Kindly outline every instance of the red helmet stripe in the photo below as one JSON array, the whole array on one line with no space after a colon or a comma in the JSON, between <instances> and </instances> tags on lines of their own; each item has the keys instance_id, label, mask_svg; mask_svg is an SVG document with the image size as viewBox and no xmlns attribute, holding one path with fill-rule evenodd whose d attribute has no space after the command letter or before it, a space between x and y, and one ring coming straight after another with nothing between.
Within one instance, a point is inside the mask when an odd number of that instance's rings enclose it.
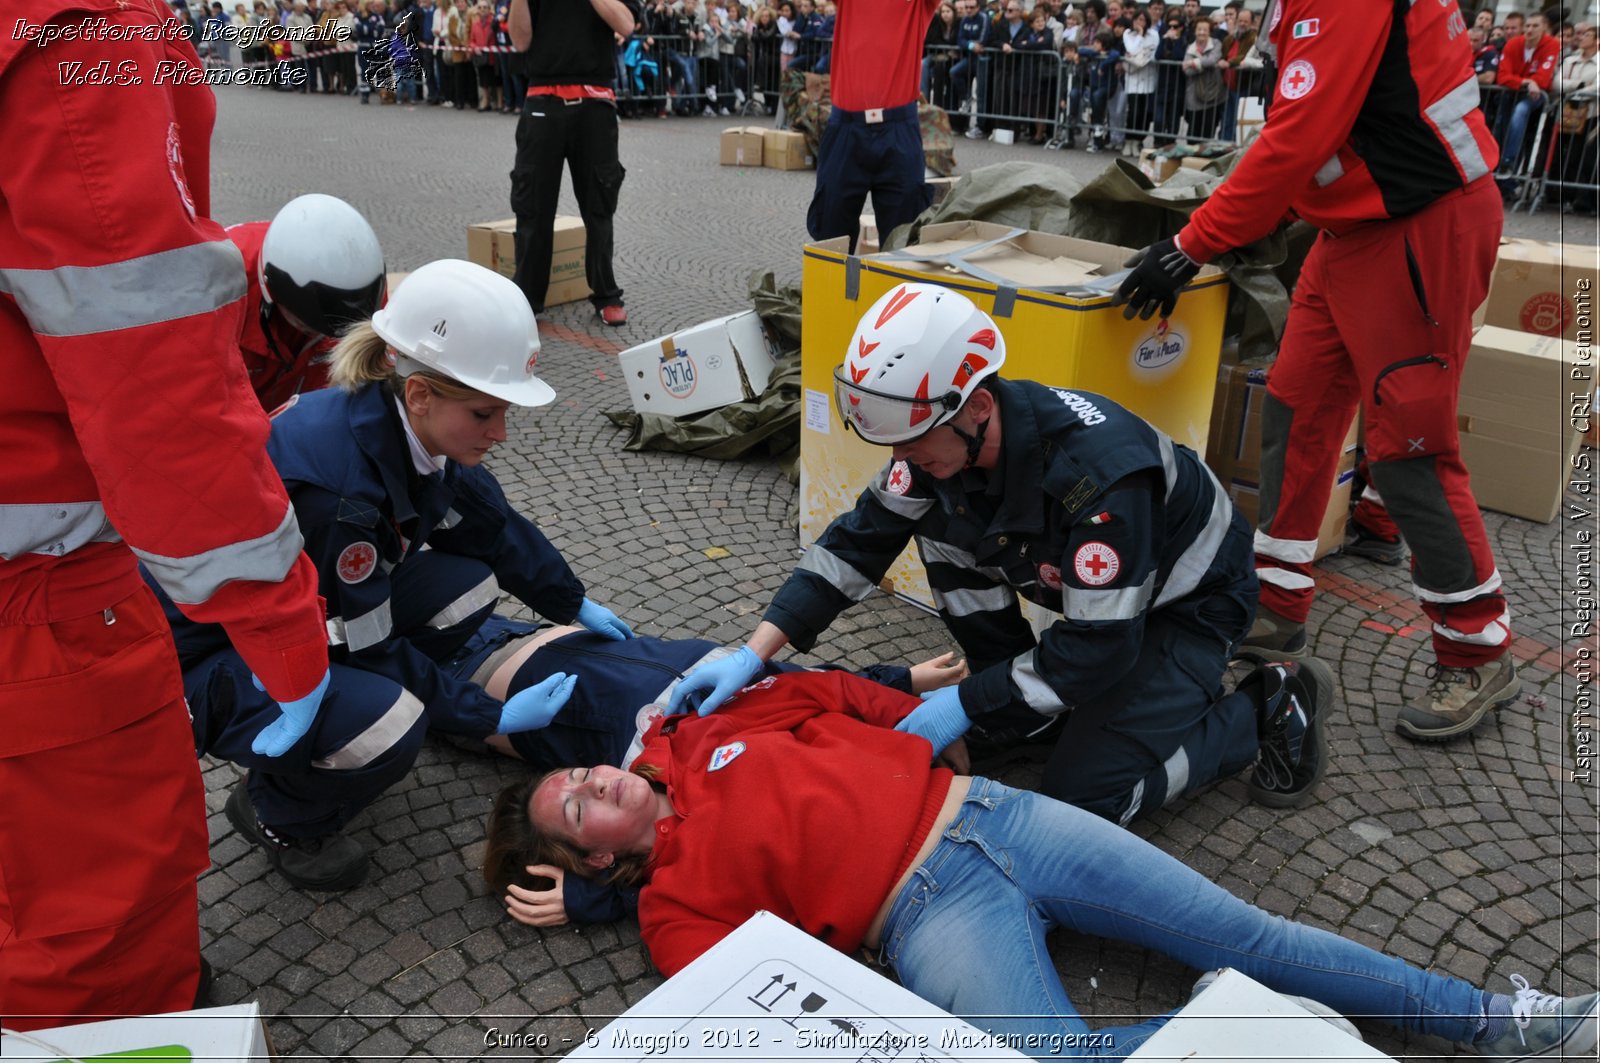
<instances>
[{"instance_id":1,"label":"red helmet stripe","mask_svg":"<svg viewBox=\"0 0 1600 1063\"><path fill-rule=\"evenodd\" d=\"M851 377L851 383L860 383L869 372L869 368L863 367L859 370L852 364L848 366Z\"/></svg>"},{"instance_id":2,"label":"red helmet stripe","mask_svg":"<svg viewBox=\"0 0 1600 1063\"><path fill-rule=\"evenodd\" d=\"M922 401L912 405L909 421L909 426L915 426L932 415L932 407L925 402L928 398L929 376L925 373L918 388L915 398Z\"/></svg>"},{"instance_id":3,"label":"red helmet stripe","mask_svg":"<svg viewBox=\"0 0 1600 1063\"><path fill-rule=\"evenodd\" d=\"M987 367L990 361L974 353L968 353L957 368L951 382L952 386L959 388L970 378Z\"/></svg>"},{"instance_id":4,"label":"red helmet stripe","mask_svg":"<svg viewBox=\"0 0 1600 1063\"><path fill-rule=\"evenodd\" d=\"M921 292L911 291L903 285L891 298L879 316L874 326L875 329L880 329L899 312L912 302Z\"/></svg>"},{"instance_id":5,"label":"red helmet stripe","mask_svg":"<svg viewBox=\"0 0 1600 1063\"><path fill-rule=\"evenodd\" d=\"M968 343L981 346L990 351L994 350L997 340L994 330L985 328L969 337Z\"/></svg>"}]
</instances>

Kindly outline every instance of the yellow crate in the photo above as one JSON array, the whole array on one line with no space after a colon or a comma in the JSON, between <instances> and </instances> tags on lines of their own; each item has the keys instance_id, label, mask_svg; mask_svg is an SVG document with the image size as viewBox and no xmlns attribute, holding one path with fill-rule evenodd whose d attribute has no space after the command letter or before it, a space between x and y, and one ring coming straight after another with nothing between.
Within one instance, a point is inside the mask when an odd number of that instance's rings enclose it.
<instances>
[{"instance_id":1,"label":"yellow crate","mask_svg":"<svg viewBox=\"0 0 1600 1063\"><path fill-rule=\"evenodd\" d=\"M870 445L845 429L834 408L832 371L840 364L860 315L892 287L904 282L933 282L960 291L993 317L1006 341L1007 360L1000 375L1104 395L1145 417L1173 439L1205 455L1229 284L1219 270L1207 267L1186 290L1168 322L1124 320L1121 308L1111 308L1103 280L1096 291L1093 279L1119 272L1131 249L1027 231L972 254L957 252L952 256L966 268L929 261L850 257L844 239L809 244L804 250L802 371L804 411L801 445L801 543L809 546L835 516L854 507L858 495L889 459L889 449ZM920 244L935 249L990 243L1016 230L980 222L960 222L924 227ZM921 565L910 548L891 569L884 589L932 607ZM1065 292L1040 291L1039 287L1057 287L1056 278L1080 283ZM1015 286L997 281L1013 277L1026 280Z\"/></svg>"}]
</instances>

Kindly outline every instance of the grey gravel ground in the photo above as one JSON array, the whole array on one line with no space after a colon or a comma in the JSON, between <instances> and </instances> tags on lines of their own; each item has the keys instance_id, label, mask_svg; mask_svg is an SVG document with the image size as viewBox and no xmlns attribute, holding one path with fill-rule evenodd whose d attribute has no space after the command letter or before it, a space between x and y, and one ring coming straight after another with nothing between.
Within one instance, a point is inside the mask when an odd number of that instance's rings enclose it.
<instances>
[{"instance_id":1,"label":"grey gravel ground","mask_svg":"<svg viewBox=\"0 0 1600 1063\"><path fill-rule=\"evenodd\" d=\"M1578 689L1564 667L1587 645L1569 637L1577 591L1570 528L1487 516L1511 598L1526 695L1470 738L1445 747L1415 746L1392 731L1399 701L1421 690L1430 655L1404 572L1338 556L1322 564L1315 647L1341 675L1343 704L1330 726L1331 769L1318 804L1299 812L1273 812L1248 804L1242 781L1226 782L1138 827L1138 832L1251 902L1481 984L1503 988L1514 971L1551 991L1588 991L1600 984L1596 950L1596 786L1571 780L1579 748L1569 717ZM628 405L613 355L618 348L745 305L746 275L760 267L797 281L812 174L718 167L720 119L625 122L617 265L632 319L623 330L604 329L586 303L552 309L540 369L561 395L552 407L516 414L510 440L491 461L514 504L539 523L601 600L642 632L741 640L795 560L798 542L783 517L796 491L767 460L732 463L621 451L622 436L600 413ZM477 878L484 817L494 792L518 776L519 767L438 743L425 749L412 775L354 821L351 832L373 852L374 874L345 895L306 894L289 887L227 823L221 808L239 773L229 765L205 761L214 868L201 880L203 949L218 971L214 1003L259 999L280 1052L293 1056L467 1058L516 1053L485 1049L485 1029L547 1033L556 1045L632 1005L658 984L633 924L542 932L510 923ZM372 218L394 270L465 253L465 225L505 216L514 119L431 108L360 106L353 100L223 88L214 147L213 212L225 223L264 218L294 194L318 190L344 196ZM1094 1023L1167 1010L1186 998L1195 973L1139 949L1058 932L1051 947L1072 998ZM847 614L818 648L818 658L856 663L912 659L954 648L936 619L881 596ZM1087 178L1107 157L958 141L961 170L1004 159L1035 158ZM1513 215L1508 233L1594 244L1593 219ZM1363 1023L1372 1044L1415 1059L1454 1054L1453 1046ZM981 768L1013 784L1036 781L1043 751L1031 748Z\"/></svg>"}]
</instances>

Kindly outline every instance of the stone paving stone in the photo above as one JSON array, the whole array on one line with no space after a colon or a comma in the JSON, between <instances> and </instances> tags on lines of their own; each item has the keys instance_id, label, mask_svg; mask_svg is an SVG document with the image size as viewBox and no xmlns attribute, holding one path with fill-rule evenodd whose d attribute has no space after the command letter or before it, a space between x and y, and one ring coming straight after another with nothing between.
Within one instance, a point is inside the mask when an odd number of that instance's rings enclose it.
<instances>
[{"instance_id":1,"label":"stone paving stone","mask_svg":"<svg viewBox=\"0 0 1600 1063\"><path fill-rule=\"evenodd\" d=\"M1140 836L1253 901L1479 983L1518 972L1549 988L1594 989L1600 976L1594 948L1596 794L1565 779L1571 680L1542 663L1522 668L1527 696L1469 738L1443 746L1412 745L1393 731L1398 702L1422 691L1431 654L1424 636L1379 632L1368 621L1418 625L1408 573L1337 555L1322 561L1311 639L1341 677L1340 705L1329 722L1330 770L1314 805L1281 813L1250 806L1243 783L1231 779L1134 827ZM691 456L622 452L622 435L599 415L628 402L610 351L743 306L748 272L771 267L782 283L797 279L812 174L722 169L713 162L718 123L680 120L624 125L622 155L630 171L618 215L618 266L632 320L619 331L599 327L587 302L551 308L539 367L559 393L552 406L511 415L508 440L488 461L515 506L537 520L598 598L643 632L741 640L796 560L798 543L786 517L798 494L770 459L720 463ZM479 878L484 819L495 792L521 775L521 766L430 741L409 776L355 817L346 830L373 858L367 883L342 895L300 893L272 871L263 853L233 832L221 810L241 771L202 757L214 868L200 879L202 947L217 969L213 1002L260 999L282 1052L340 1058L468 1058L514 1054L483 1045L487 1026L584 1031L586 1019L628 1008L658 984L632 921L584 932L512 925ZM466 223L507 216L505 180L514 123L315 99L220 89L212 204L224 224L270 216L288 196L312 188L345 196L372 219L394 269L462 252ZM1048 943L1070 991L1093 1023L1115 1013L1156 1014L1185 1000L1194 973L1145 951L1062 933ZM1511 598L1520 655L1540 659L1563 640L1560 527L1486 515ZM802 661L906 660L953 648L937 620L879 595L848 612ZM1095 157L960 143L961 167L1025 157L1085 179L1103 168ZM1363 1023L1374 1047L1416 1060L1455 1058L1452 1046ZM1011 785L1036 786L1046 750L1029 746L980 765ZM1508 234L1553 237L1560 219L1512 214ZM269 152L261 144L306 142L329 151ZM1374 843L1351 829L1360 823L1389 833ZM715 544L732 552L717 562L700 552ZM470 1023L440 1016L456 1009L478 1014ZM569 183L561 209L575 212Z\"/></svg>"}]
</instances>

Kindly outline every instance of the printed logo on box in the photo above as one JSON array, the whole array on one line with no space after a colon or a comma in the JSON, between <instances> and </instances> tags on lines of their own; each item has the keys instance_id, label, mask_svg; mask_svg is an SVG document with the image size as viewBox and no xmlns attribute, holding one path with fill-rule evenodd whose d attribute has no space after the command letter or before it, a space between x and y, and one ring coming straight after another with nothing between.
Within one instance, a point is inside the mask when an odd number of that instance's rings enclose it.
<instances>
[{"instance_id":1,"label":"printed logo on box","mask_svg":"<svg viewBox=\"0 0 1600 1063\"><path fill-rule=\"evenodd\" d=\"M1523 304L1520 314L1520 322L1523 331L1549 336L1558 336L1565 332L1572 319L1571 302L1557 292L1544 292L1535 295Z\"/></svg>"},{"instance_id":2,"label":"printed logo on box","mask_svg":"<svg viewBox=\"0 0 1600 1063\"><path fill-rule=\"evenodd\" d=\"M661 384L671 396L677 399L687 399L694 391L698 383L696 367L693 359L688 352L674 345L670 355L663 350L658 370Z\"/></svg>"},{"instance_id":3,"label":"printed logo on box","mask_svg":"<svg viewBox=\"0 0 1600 1063\"><path fill-rule=\"evenodd\" d=\"M1144 370L1154 370L1169 366L1181 360L1187 349L1187 340L1183 333L1173 330L1168 319L1161 319L1152 333L1140 341L1134 350L1133 361L1135 367Z\"/></svg>"}]
</instances>

